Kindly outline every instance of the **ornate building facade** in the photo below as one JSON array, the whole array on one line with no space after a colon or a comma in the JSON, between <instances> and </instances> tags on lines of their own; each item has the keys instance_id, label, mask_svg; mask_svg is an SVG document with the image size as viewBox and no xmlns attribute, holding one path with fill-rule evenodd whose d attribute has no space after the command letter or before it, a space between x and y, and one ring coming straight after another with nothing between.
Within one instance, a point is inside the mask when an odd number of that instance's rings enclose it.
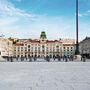
<instances>
[{"instance_id":1,"label":"ornate building facade","mask_svg":"<svg viewBox=\"0 0 90 90\"><path fill-rule=\"evenodd\" d=\"M90 37L87 37L79 43L80 54L85 55L86 55L86 57L90 58Z\"/></svg>"},{"instance_id":2,"label":"ornate building facade","mask_svg":"<svg viewBox=\"0 0 90 90\"><path fill-rule=\"evenodd\" d=\"M73 39L63 39L62 41L63 47L63 51L62 49L63 53L62 51L63 55L68 56L74 55L75 53L75 40Z\"/></svg>"},{"instance_id":3,"label":"ornate building facade","mask_svg":"<svg viewBox=\"0 0 90 90\"><path fill-rule=\"evenodd\" d=\"M14 43L14 55L15 57L19 57L23 56L24 57L35 56L40 57L44 57L48 55L48 56L53 57L54 55L57 56L57 55L61 56L68 55L66 56L74 55L75 53L75 40L70 39L58 40L48 40L46 36L45 32L41 32L40 39L32 39L34 40L30 39L19 39L18 42L17 41L15 45Z\"/></svg>"},{"instance_id":4,"label":"ornate building facade","mask_svg":"<svg viewBox=\"0 0 90 90\"><path fill-rule=\"evenodd\" d=\"M0 57L2 57L13 56L13 42L10 40L6 38L0 37Z\"/></svg>"}]
</instances>

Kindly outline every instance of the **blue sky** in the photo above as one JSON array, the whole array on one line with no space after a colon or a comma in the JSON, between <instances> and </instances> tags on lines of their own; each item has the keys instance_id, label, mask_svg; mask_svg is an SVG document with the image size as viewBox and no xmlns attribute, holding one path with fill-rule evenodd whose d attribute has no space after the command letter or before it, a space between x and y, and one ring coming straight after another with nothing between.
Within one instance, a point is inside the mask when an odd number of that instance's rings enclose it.
<instances>
[{"instance_id":1,"label":"blue sky","mask_svg":"<svg viewBox=\"0 0 90 90\"><path fill-rule=\"evenodd\" d=\"M40 32L42 31L46 31L47 37L49 39L69 38L75 39L75 0L0 0L0 34L4 34L7 37L25 38L39 38ZM79 0L79 40L81 40L85 38L86 36L90 36L90 0Z\"/></svg>"}]
</instances>

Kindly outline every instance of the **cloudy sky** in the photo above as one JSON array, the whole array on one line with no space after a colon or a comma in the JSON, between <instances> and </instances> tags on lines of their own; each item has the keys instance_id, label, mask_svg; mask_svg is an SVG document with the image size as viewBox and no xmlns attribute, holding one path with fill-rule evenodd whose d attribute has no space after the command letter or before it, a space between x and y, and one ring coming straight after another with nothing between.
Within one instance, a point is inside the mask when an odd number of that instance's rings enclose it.
<instances>
[{"instance_id":1,"label":"cloudy sky","mask_svg":"<svg viewBox=\"0 0 90 90\"><path fill-rule=\"evenodd\" d=\"M49 39L69 38L75 39L75 0L0 0L0 34L4 34L6 38L7 37L25 38L39 38L40 32L42 31L46 31L47 37ZM90 36L90 0L79 0L79 40L81 40L85 38L86 36Z\"/></svg>"}]
</instances>

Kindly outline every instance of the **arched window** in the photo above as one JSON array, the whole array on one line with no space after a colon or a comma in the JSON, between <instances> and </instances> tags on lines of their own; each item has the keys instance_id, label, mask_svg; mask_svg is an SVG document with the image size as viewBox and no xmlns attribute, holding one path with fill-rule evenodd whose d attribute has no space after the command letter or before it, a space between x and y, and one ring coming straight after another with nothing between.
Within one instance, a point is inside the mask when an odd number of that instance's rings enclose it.
<instances>
[{"instance_id":1,"label":"arched window","mask_svg":"<svg viewBox=\"0 0 90 90\"><path fill-rule=\"evenodd\" d=\"M42 47L44 50L44 45Z\"/></svg>"},{"instance_id":2,"label":"arched window","mask_svg":"<svg viewBox=\"0 0 90 90\"><path fill-rule=\"evenodd\" d=\"M30 48L30 45L28 45L28 48Z\"/></svg>"},{"instance_id":3,"label":"arched window","mask_svg":"<svg viewBox=\"0 0 90 90\"><path fill-rule=\"evenodd\" d=\"M59 48L58 44L56 47L57 48Z\"/></svg>"}]
</instances>

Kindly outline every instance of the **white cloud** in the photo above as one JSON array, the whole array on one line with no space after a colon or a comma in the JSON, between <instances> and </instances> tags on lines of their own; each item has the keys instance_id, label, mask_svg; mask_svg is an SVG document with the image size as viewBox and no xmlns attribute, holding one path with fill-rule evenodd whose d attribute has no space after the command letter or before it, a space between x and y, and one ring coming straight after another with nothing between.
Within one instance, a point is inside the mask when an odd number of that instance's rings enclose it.
<instances>
[{"instance_id":1,"label":"white cloud","mask_svg":"<svg viewBox=\"0 0 90 90\"><path fill-rule=\"evenodd\" d=\"M88 10L88 13L90 13L90 10Z\"/></svg>"},{"instance_id":2,"label":"white cloud","mask_svg":"<svg viewBox=\"0 0 90 90\"><path fill-rule=\"evenodd\" d=\"M44 16L37 17L37 19L33 21L28 20L24 21L26 20L19 21L19 24L9 25L11 26L7 25L4 25L7 27L3 27L1 28L2 30L2 34L5 34L7 36L11 36L21 38L39 38L40 32L42 31L46 31L47 35L47 38L51 39L55 39L64 38L62 37L67 38L74 38L75 34L73 33L74 27L75 29L74 24L73 25L73 29L71 25L73 23L75 22L73 21L71 22L66 20L66 21L61 17L52 17L46 16L42 15ZM67 33L70 32L71 34L71 35Z\"/></svg>"},{"instance_id":3,"label":"white cloud","mask_svg":"<svg viewBox=\"0 0 90 90\"><path fill-rule=\"evenodd\" d=\"M6 37L10 37L27 38L39 38L40 32L44 30L45 32L46 30L47 36L50 39L68 38L75 38L75 22L74 18L72 19L68 19L70 18L66 19L62 17L63 16L57 17L53 16L53 17L46 15L35 15L27 13L25 11L15 7L14 5L6 0L0 0L0 33L5 35ZM78 33L83 33L83 32L85 28L80 28L80 32ZM83 14L79 14L79 16L83 17ZM82 35L84 37L85 35L86 34ZM83 25L79 26L82 27L82 26ZM86 27L89 28L89 26ZM80 37L82 38L81 35Z\"/></svg>"},{"instance_id":4,"label":"white cloud","mask_svg":"<svg viewBox=\"0 0 90 90\"><path fill-rule=\"evenodd\" d=\"M34 17L34 15L32 14L27 13L23 10L17 8L11 3L6 0L0 0L0 14L2 14L12 16L21 16L30 17Z\"/></svg>"},{"instance_id":5,"label":"white cloud","mask_svg":"<svg viewBox=\"0 0 90 90\"><path fill-rule=\"evenodd\" d=\"M6 33L8 31L8 26L10 28L9 26L11 26L12 27L13 26L13 29L15 25L17 25L18 23L21 23L21 22L24 21L23 19L35 20L36 17L35 15L27 13L24 10L21 10L22 9L16 8L11 2L8 2L8 0L0 0L0 30L2 26L2 30L4 27L7 27L6 29ZM21 20L22 20L22 21ZM14 25L13 25L14 24Z\"/></svg>"},{"instance_id":6,"label":"white cloud","mask_svg":"<svg viewBox=\"0 0 90 90\"><path fill-rule=\"evenodd\" d=\"M81 17L84 15L79 13L78 16Z\"/></svg>"},{"instance_id":7,"label":"white cloud","mask_svg":"<svg viewBox=\"0 0 90 90\"><path fill-rule=\"evenodd\" d=\"M11 25L18 20L16 18L12 18L8 17L9 18L1 18L0 21L0 26L2 26L2 27L7 25Z\"/></svg>"},{"instance_id":8,"label":"white cloud","mask_svg":"<svg viewBox=\"0 0 90 90\"><path fill-rule=\"evenodd\" d=\"M83 17L85 15L79 12L78 15L79 17ZM75 15L76 17L76 12Z\"/></svg>"},{"instance_id":9,"label":"white cloud","mask_svg":"<svg viewBox=\"0 0 90 90\"><path fill-rule=\"evenodd\" d=\"M78 13L79 17L83 17L90 16L90 10L87 11L83 13L79 13L79 15Z\"/></svg>"}]
</instances>

